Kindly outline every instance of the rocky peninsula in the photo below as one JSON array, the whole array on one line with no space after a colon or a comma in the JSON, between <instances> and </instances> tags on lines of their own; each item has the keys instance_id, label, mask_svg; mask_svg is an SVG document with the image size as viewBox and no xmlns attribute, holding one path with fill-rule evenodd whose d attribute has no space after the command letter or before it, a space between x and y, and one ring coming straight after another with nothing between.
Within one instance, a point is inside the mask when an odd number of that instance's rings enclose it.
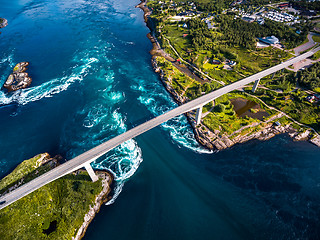
<instances>
[{"instance_id":1,"label":"rocky peninsula","mask_svg":"<svg viewBox=\"0 0 320 240\"><path fill-rule=\"evenodd\" d=\"M10 74L3 86L5 88L10 92L13 91L17 91L17 90L26 88L31 85L32 80L31 78L26 71L29 64L28 62L20 62L14 67L13 72L14 73Z\"/></svg>"},{"instance_id":2,"label":"rocky peninsula","mask_svg":"<svg viewBox=\"0 0 320 240\"><path fill-rule=\"evenodd\" d=\"M300 128L298 129L292 126L293 121L288 121L286 114L282 113L275 114L264 121L257 121L241 128L233 133L229 134L221 128L214 130L211 129L202 122L198 125L195 124L195 112L190 112L185 114L189 122L193 129L196 139L201 145L210 150L220 150L228 148L238 143L243 143L253 139L263 140L267 140L278 134L287 133L296 141L307 140L320 147L320 136L315 132L311 131L306 128ZM147 0L141 0L141 3L135 7L142 9L144 13L144 19L150 31L147 36L151 42L153 47L150 53L152 56L152 65L154 69L159 75L161 81L166 89L171 95L176 102L180 105L190 100L189 99L176 91L172 84L172 75L166 73L161 65L159 66L158 58L163 58L187 77L195 79L202 84L205 82L203 79L199 80L199 77L196 78L191 74L189 69L179 63L161 48L161 45L156 37L155 30L155 21L150 16L152 13L151 9L147 6ZM283 124L279 124L279 120L283 120Z\"/></svg>"},{"instance_id":3,"label":"rocky peninsula","mask_svg":"<svg viewBox=\"0 0 320 240\"><path fill-rule=\"evenodd\" d=\"M3 18L0 18L0 28L3 28L7 26L8 24L8 23L7 19Z\"/></svg>"},{"instance_id":4,"label":"rocky peninsula","mask_svg":"<svg viewBox=\"0 0 320 240\"><path fill-rule=\"evenodd\" d=\"M113 175L107 171L94 171L100 179L96 182L92 182L89 176L85 170L78 170L42 187L36 191L10 205L0 211L0 233L1 239L81 239L84 235L88 226L93 219L95 215L99 211L102 204L110 200L111 185L113 181ZM0 181L0 195L3 195L11 191L59 165L63 157L57 156L52 159L48 153L43 153L21 163L8 175Z\"/></svg>"}]
</instances>

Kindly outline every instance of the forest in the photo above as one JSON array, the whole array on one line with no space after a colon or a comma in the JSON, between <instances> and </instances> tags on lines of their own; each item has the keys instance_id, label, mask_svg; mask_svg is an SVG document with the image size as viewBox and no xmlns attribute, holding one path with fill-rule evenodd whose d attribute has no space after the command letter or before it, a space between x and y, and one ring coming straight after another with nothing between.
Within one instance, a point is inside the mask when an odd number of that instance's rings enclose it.
<instances>
[{"instance_id":1,"label":"forest","mask_svg":"<svg viewBox=\"0 0 320 240\"><path fill-rule=\"evenodd\" d=\"M196 3L195 4L198 10L204 12L215 12L219 13L223 11L224 9L228 8L233 1L234 0L197 0L192 2ZM182 0L173 0L176 2L186 2L188 1Z\"/></svg>"},{"instance_id":2,"label":"forest","mask_svg":"<svg viewBox=\"0 0 320 240\"><path fill-rule=\"evenodd\" d=\"M314 64L314 65L307 69L299 73L298 80L299 84L303 86L313 90L317 88L320 88L320 62L318 62Z\"/></svg>"},{"instance_id":3,"label":"forest","mask_svg":"<svg viewBox=\"0 0 320 240\"><path fill-rule=\"evenodd\" d=\"M282 23L277 22L266 19L264 25L260 25L256 23L252 23L246 22L240 19L236 19L234 20L232 16L226 15L221 15L216 19L220 24L219 30L223 33L225 41L230 45L237 45L242 46L246 48L253 48L257 37L264 37L273 35L280 39L281 43L285 45L287 49L293 48L303 43L306 38L308 31L312 26L312 23L302 25L296 27L301 30L301 34L298 34L287 26Z\"/></svg>"},{"instance_id":4,"label":"forest","mask_svg":"<svg viewBox=\"0 0 320 240\"><path fill-rule=\"evenodd\" d=\"M228 8L232 1L228 0L227 1L223 0L213 0L209 1L196 1L195 3L197 7L198 10L205 12L214 12L221 13L224 9Z\"/></svg>"},{"instance_id":5,"label":"forest","mask_svg":"<svg viewBox=\"0 0 320 240\"><path fill-rule=\"evenodd\" d=\"M293 7L302 9L307 10L313 10L320 11L320 2L318 1L312 2L304 0L300 1L291 1L293 0L289 1L289 2Z\"/></svg>"},{"instance_id":6,"label":"forest","mask_svg":"<svg viewBox=\"0 0 320 240\"><path fill-rule=\"evenodd\" d=\"M281 43L283 43L287 49L293 48L303 43L307 36L308 31L313 27L312 23L307 22L295 27L296 29L300 29L302 33L298 34L289 27L281 23L269 20L266 19L264 26L257 23L250 23L240 19L236 19L231 15L219 15L214 19L219 25L217 31L222 33L222 36L218 37L209 30L205 22L196 18L188 21L188 26L190 30L190 36L192 44L194 45L196 49L204 49L211 50L213 45L211 44L217 40L221 40L227 44L225 45L231 46L236 45L250 49L255 48L256 38L261 37L271 36L273 35L280 39Z\"/></svg>"}]
</instances>

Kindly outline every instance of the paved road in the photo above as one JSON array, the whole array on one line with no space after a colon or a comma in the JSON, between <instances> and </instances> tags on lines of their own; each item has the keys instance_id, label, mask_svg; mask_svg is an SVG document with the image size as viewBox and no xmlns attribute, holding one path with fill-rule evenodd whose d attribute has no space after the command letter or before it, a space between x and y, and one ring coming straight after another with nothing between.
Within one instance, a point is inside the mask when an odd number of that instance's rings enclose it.
<instances>
[{"instance_id":1,"label":"paved road","mask_svg":"<svg viewBox=\"0 0 320 240\"><path fill-rule=\"evenodd\" d=\"M316 45L316 41L315 43L312 37L315 35L318 35L315 33L309 33L307 37L309 41L306 43L299 46L295 48L294 49L295 55L301 54L299 53L307 50Z\"/></svg>"},{"instance_id":2,"label":"paved road","mask_svg":"<svg viewBox=\"0 0 320 240\"><path fill-rule=\"evenodd\" d=\"M59 178L84 166L85 163L93 161L124 142L137 136L181 114L194 110L227 93L237 89L245 85L269 75L312 55L320 49L319 47L299 56L246 78L221 88L178 107L140 125L90 150L74 158L46 173L26 184L0 198L0 203L4 201L6 202L0 205L0 209L5 207L43 186Z\"/></svg>"}]
</instances>

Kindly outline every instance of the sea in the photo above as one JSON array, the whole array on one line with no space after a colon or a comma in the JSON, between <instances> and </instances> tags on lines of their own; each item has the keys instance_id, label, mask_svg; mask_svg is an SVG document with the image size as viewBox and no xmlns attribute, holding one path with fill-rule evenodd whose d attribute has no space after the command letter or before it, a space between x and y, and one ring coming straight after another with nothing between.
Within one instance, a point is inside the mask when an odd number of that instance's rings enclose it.
<instances>
[{"instance_id":1,"label":"sea","mask_svg":"<svg viewBox=\"0 0 320 240\"><path fill-rule=\"evenodd\" d=\"M144 22L142 11L134 6L140 2L134 0L0 0L0 16L8 20L9 26L0 30L0 85L2 85L16 64L23 61L30 62L28 72L33 80L29 88L10 93L0 89L0 178L11 172L19 163L40 153L47 152L52 156L59 154L68 160L136 126L177 106L160 82L159 77L152 69L149 52L152 46L146 36L149 31ZM179 116L123 144L91 164L96 168L109 170L116 176L112 200L103 206L89 227L84 239L147 239L231 239L320 239L320 149L307 142L294 142L286 135L280 135L263 142L255 140L218 152L209 151L200 146L194 139L192 130L184 116Z\"/></svg>"}]
</instances>

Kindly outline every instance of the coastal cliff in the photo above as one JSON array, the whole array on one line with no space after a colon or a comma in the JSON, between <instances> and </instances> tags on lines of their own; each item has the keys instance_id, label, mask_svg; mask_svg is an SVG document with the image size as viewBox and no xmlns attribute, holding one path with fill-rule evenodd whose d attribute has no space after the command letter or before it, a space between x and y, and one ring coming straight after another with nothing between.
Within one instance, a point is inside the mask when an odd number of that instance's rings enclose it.
<instances>
[{"instance_id":1,"label":"coastal cliff","mask_svg":"<svg viewBox=\"0 0 320 240\"><path fill-rule=\"evenodd\" d=\"M88 226L104 202L108 201L110 198L111 185L113 180L113 175L107 171L95 171L99 178L98 182L92 182L89 176L85 170L78 170L44 186L21 199L0 210L0 233L1 239L81 239L84 235ZM36 156L19 164L15 170L0 181L0 194L4 195L25 183L52 169L60 164L61 157L57 156L52 159L48 153L44 153Z\"/></svg>"},{"instance_id":2,"label":"coastal cliff","mask_svg":"<svg viewBox=\"0 0 320 240\"><path fill-rule=\"evenodd\" d=\"M96 170L95 172L101 181L103 189L102 190L96 198L93 206L90 205L90 209L89 210L84 217L84 221L80 228L79 229L75 237L72 237L73 240L79 240L84 236L86 231L89 226L89 225L94 218L97 213L99 212L102 205L103 204L107 202L111 199L110 195L111 189L111 185L113 181L113 175L110 173L106 171L100 171Z\"/></svg>"},{"instance_id":3,"label":"coastal cliff","mask_svg":"<svg viewBox=\"0 0 320 240\"><path fill-rule=\"evenodd\" d=\"M196 139L201 145L210 150L222 150L239 143L243 143L253 139L257 139L263 141L271 138L278 134L287 133L296 141L307 140L320 147L320 136L318 135L313 136L309 130L301 128L299 131L291 125L293 124L287 122L283 125L278 125L274 123L286 116L282 113L276 114L266 121L257 122L247 126L243 127L234 133L228 134L222 130L210 130L205 124L200 123L197 127L195 123L195 112L190 112L185 114L192 128ZM152 12L147 5L147 0L141 0L141 3L135 7L142 9L144 13L144 20L150 31L147 36L151 42L153 47L150 53L152 56L151 62L154 69L159 75L161 82L174 99L179 105L183 104L189 100L187 97L183 96L176 91L172 85L172 83L161 67L157 62L157 57L164 58L188 77L193 77L189 74L186 74L186 71L181 71L182 66L176 63L175 59L174 59L162 49L155 35L155 24L150 16ZM203 83L204 81L197 79L199 82Z\"/></svg>"}]
</instances>

